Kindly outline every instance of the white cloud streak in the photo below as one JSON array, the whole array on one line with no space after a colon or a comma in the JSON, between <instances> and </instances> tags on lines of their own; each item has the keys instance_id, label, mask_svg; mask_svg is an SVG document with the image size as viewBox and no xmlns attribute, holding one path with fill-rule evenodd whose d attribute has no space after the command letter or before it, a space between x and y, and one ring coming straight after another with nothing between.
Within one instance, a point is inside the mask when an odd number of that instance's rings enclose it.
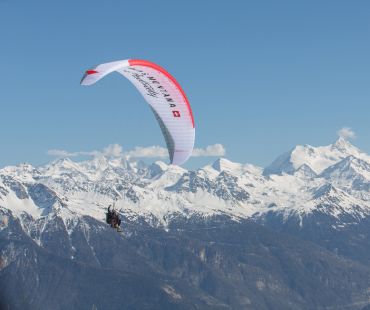
<instances>
[{"instance_id":1,"label":"white cloud streak","mask_svg":"<svg viewBox=\"0 0 370 310\"><path fill-rule=\"evenodd\" d=\"M159 146L151 146L149 147L135 147L134 150L133 150L126 152L126 155L130 157L141 158L157 158L155 157L163 158L168 157L168 153L167 149Z\"/></svg>"},{"instance_id":2,"label":"white cloud streak","mask_svg":"<svg viewBox=\"0 0 370 310\"><path fill-rule=\"evenodd\" d=\"M192 156L195 157L220 156L224 156L226 152L226 151L223 145L221 144L213 144L215 145L210 145L205 148L194 148Z\"/></svg>"},{"instance_id":3,"label":"white cloud streak","mask_svg":"<svg viewBox=\"0 0 370 310\"><path fill-rule=\"evenodd\" d=\"M343 127L337 132L338 136L346 140L351 139L357 138L355 133L351 128L347 127Z\"/></svg>"},{"instance_id":4,"label":"white cloud streak","mask_svg":"<svg viewBox=\"0 0 370 310\"><path fill-rule=\"evenodd\" d=\"M63 150L56 149L52 149L47 151L47 155L57 157L62 157L60 158L67 157L88 156L99 156L101 155L111 157L120 157L125 155L122 148L119 144L113 144L106 147L101 151L93 150L95 151L86 151L70 152Z\"/></svg>"},{"instance_id":5,"label":"white cloud streak","mask_svg":"<svg viewBox=\"0 0 370 310\"><path fill-rule=\"evenodd\" d=\"M77 156L76 153L71 153L64 150L54 149L52 149L47 151L47 155L57 157L63 158L64 157L72 157Z\"/></svg>"},{"instance_id":6,"label":"white cloud streak","mask_svg":"<svg viewBox=\"0 0 370 310\"><path fill-rule=\"evenodd\" d=\"M167 149L159 146L140 147L136 147L132 150L127 151L123 151L123 147L118 144L107 145L102 151L95 150L89 151L69 152L64 150L54 149L47 151L47 155L62 158L69 157L86 156L90 156L95 157L99 156L116 157L141 158L164 158L168 157L168 153ZM204 148L194 148L192 156L195 157L205 157L220 156L224 156L226 152L224 146L221 144L213 144L215 145L210 145Z\"/></svg>"}]
</instances>

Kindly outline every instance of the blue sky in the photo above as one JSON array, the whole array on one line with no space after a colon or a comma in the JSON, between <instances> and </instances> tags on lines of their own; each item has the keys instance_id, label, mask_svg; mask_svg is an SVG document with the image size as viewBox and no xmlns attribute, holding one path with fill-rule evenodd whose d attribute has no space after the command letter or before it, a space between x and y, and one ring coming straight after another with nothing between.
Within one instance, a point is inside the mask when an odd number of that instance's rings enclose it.
<instances>
[{"instance_id":1,"label":"blue sky","mask_svg":"<svg viewBox=\"0 0 370 310\"><path fill-rule=\"evenodd\" d=\"M98 150L116 142L129 151L136 146L164 145L159 128L144 101L130 83L117 75L109 76L93 87L80 87L79 82L84 70L96 64L120 59L137 58L146 59L160 64L175 76L186 92L192 105L196 124L196 146L200 148L220 142L226 149L226 157L234 161L252 163L265 166L281 153L299 144L326 145L336 139L336 132L343 127L351 127L357 134L355 144L370 154L370 2L333 0L321 1L154 1L38 1L0 0L0 86L0 129L1 139L0 166L29 162L36 165L46 163L52 159L46 152L51 149L61 149L73 152ZM212 157L189 160L189 167L213 161Z\"/></svg>"}]
</instances>

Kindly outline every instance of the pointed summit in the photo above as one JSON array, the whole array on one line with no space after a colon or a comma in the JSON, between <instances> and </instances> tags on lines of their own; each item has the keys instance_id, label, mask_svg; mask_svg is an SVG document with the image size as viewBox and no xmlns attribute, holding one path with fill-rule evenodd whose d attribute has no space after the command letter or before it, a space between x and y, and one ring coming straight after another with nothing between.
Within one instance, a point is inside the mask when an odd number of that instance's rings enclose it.
<instances>
[{"instance_id":1,"label":"pointed summit","mask_svg":"<svg viewBox=\"0 0 370 310\"><path fill-rule=\"evenodd\" d=\"M306 178L313 178L317 176L317 175L312 169L309 165L305 164L304 164L298 168L294 173L295 176L298 176Z\"/></svg>"},{"instance_id":2,"label":"pointed summit","mask_svg":"<svg viewBox=\"0 0 370 310\"><path fill-rule=\"evenodd\" d=\"M264 169L264 175L288 173L286 174L293 174L300 166L307 164L316 174L320 174L324 170L330 166L335 164L349 156L353 156L370 162L369 156L362 152L356 147L352 145L349 141L342 137L339 137L334 143L326 146L316 147L308 145L298 145L288 152L278 157L274 162Z\"/></svg>"},{"instance_id":3,"label":"pointed summit","mask_svg":"<svg viewBox=\"0 0 370 310\"><path fill-rule=\"evenodd\" d=\"M253 165L251 164L246 164L236 163L228 160L224 158L219 158L211 165L213 166L205 166L207 167L211 167L218 172L222 172L224 171L230 173L234 175L240 175L247 172L255 174L261 174L261 168Z\"/></svg>"},{"instance_id":4,"label":"pointed summit","mask_svg":"<svg viewBox=\"0 0 370 310\"><path fill-rule=\"evenodd\" d=\"M156 161L150 165L148 169L149 171L150 177L154 177L159 175L166 171L168 169L168 165L161 161Z\"/></svg>"},{"instance_id":5,"label":"pointed summit","mask_svg":"<svg viewBox=\"0 0 370 310\"><path fill-rule=\"evenodd\" d=\"M74 163L70 158L66 157L62 158L60 158L53 161L52 161L50 165L57 166L63 166L67 167L74 164Z\"/></svg>"},{"instance_id":6,"label":"pointed summit","mask_svg":"<svg viewBox=\"0 0 370 310\"><path fill-rule=\"evenodd\" d=\"M367 161L358 158L354 156L350 155L334 165L333 165L326 169L322 172L321 176L333 183L335 183L358 190L364 190L368 191L370 188L370 163Z\"/></svg>"},{"instance_id":7,"label":"pointed summit","mask_svg":"<svg viewBox=\"0 0 370 310\"><path fill-rule=\"evenodd\" d=\"M240 166L240 164L234 163L224 158L218 158L212 165L212 167L216 170L220 172L225 170L227 171L235 169L238 169Z\"/></svg>"},{"instance_id":8,"label":"pointed summit","mask_svg":"<svg viewBox=\"0 0 370 310\"><path fill-rule=\"evenodd\" d=\"M349 155L353 155L353 153L359 153L360 151L358 148L353 145L346 139L342 137L340 137L331 145L331 149L333 150L337 150L341 152L345 153Z\"/></svg>"},{"instance_id":9,"label":"pointed summit","mask_svg":"<svg viewBox=\"0 0 370 310\"><path fill-rule=\"evenodd\" d=\"M80 169L79 165L70 159L68 158L60 158L56 160L55 160L45 167L46 168L45 172L49 175L55 174L59 174L68 171L79 171Z\"/></svg>"}]
</instances>

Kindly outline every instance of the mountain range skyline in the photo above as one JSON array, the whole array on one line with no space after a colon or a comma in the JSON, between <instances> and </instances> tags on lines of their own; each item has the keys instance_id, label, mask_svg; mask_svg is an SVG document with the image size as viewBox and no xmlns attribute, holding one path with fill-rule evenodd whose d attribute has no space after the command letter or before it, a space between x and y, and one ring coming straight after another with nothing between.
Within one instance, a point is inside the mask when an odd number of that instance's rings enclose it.
<instances>
[{"instance_id":1,"label":"mountain range skyline","mask_svg":"<svg viewBox=\"0 0 370 310\"><path fill-rule=\"evenodd\" d=\"M111 144L100 150L78 151L73 151L58 149L52 149L47 151L46 154L50 157L55 159L42 164L36 164L35 167L42 166L60 159L71 159L75 158L77 162L87 161L91 158L103 157L110 158L120 158L133 162L138 161L147 164L153 163L158 160L166 164L166 158L168 158L168 152L166 148L159 146L150 146L144 147L138 146L131 150L127 150L118 144ZM205 157L203 166L207 166L221 158L228 159L227 152L223 144L219 143L203 148L194 148L193 157ZM357 148L351 141L354 142L357 137L354 131L348 127L344 127L337 132L337 138L332 140L333 142L329 145L350 145L353 149L357 149L356 154L359 152L364 153ZM283 158L285 154L287 154L296 149L301 147L318 148L309 144L297 144L290 149L279 155L274 157L264 165L260 165L249 162L240 162L246 164L250 164L254 166L268 169L272 165ZM195 170L200 169L203 165L193 165L187 170ZM20 162L17 164L27 164L34 165L30 162L24 161L25 162ZM13 165L4 165L0 167L2 168ZM209 159L213 157L217 157L214 161Z\"/></svg>"},{"instance_id":2,"label":"mountain range skyline","mask_svg":"<svg viewBox=\"0 0 370 310\"><path fill-rule=\"evenodd\" d=\"M57 149L51 149L46 151L46 153L50 158L54 157L56 160L66 158L70 159L75 158L78 162L101 156L109 158L110 157L123 158L129 161L141 161L148 163L155 162L155 159L165 162L168 157L168 150L164 147L158 146L137 146L130 150L118 144L110 144L100 150L86 150L82 151ZM224 145L220 143L217 143L213 145L209 145L203 148L199 148L195 147L192 157L199 158L204 158L199 165L199 162L190 164L189 170L195 170L201 168L202 166L209 165L211 161L210 158L215 157L228 159L227 151ZM357 138L356 134L350 127L344 127L337 131L337 138L332 140L334 145L338 141L345 141L349 143ZM280 157L294 149L298 146L304 146L315 147L308 144L298 144L264 165L260 165L244 161L245 164L251 164L260 167L267 167L270 165ZM18 163L34 165L30 162L24 161ZM45 162L47 163L37 164L34 166L41 166L51 162L49 161ZM0 167L10 166L6 164ZM187 163L185 166L189 166Z\"/></svg>"},{"instance_id":3,"label":"mountain range skyline","mask_svg":"<svg viewBox=\"0 0 370 310\"><path fill-rule=\"evenodd\" d=\"M2 198L4 204L17 206L15 210L19 215L23 212L32 214L37 218L51 212L61 212L69 219L73 214L88 215L101 220L101 215L109 204L116 203L118 207L126 216L156 218L163 226L170 223L165 219L172 214L201 214L208 216L215 214L226 214L233 217L248 218L264 215L271 211L287 214L304 214L312 212L325 200L330 200L333 195L339 200L332 207L332 212L353 212L357 215L370 213L369 195L366 189L370 187L370 156L360 150L343 137L339 137L335 142L327 146L315 147L308 145L299 145L279 156L269 165L264 168L249 164L237 163L221 158L196 170L191 170L157 161L149 163L118 156L105 156L99 152L91 160L75 161L68 158L60 158L46 165L37 167L27 164L0 168L0 184L5 194ZM48 204L39 206L28 192L34 188L46 193ZM23 194L16 193L19 189Z\"/></svg>"},{"instance_id":4,"label":"mountain range skyline","mask_svg":"<svg viewBox=\"0 0 370 310\"><path fill-rule=\"evenodd\" d=\"M121 309L123 304L140 310L145 304L162 309L321 309L329 308L363 310L370 302L369 286L370 280L370 163L369 156L341 137L332 144L319 147L300 145L281 155L266 168L237 163L221 158L196 170L189 170L159 161L149 164L117 157L96 156L89 160L77 162L63 157L39 168L28 164L0 168L0 306L15 309L100 309ZM122 232L118 233L105 223L105 211L113 202L122 219ZM100 292L108 287L107 300L101 298ZM77 294L70 298L71 287ZM17 292L26 297L20 301Z\"/></svg>"}]
</instances>

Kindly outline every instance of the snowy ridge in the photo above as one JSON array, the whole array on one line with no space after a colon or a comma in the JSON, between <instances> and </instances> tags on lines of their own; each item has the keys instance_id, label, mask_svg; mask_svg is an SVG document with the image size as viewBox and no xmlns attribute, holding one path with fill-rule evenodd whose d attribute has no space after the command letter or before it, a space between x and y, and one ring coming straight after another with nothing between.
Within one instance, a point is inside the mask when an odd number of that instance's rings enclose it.
<instances>
[{"instance_id":1,"label":"snowy ridge","mask_svg":"<svg viewBox=\"0 0 370 310\"><path fill-rule=\"evenodd\" d=\"M108 205L116 201L117 209L130 219L145 218L149 221L167 225L169 220L179 215L186 217L196 215L204 217L221 214L236 218L263 217L268 211L286 214L308 214L313 211L326 212L335 217L340 217L341 213L351 214L355 217L370 215L370 157L340 137L334 144L322 147L298 146L291 151L277 158L271 165L264 169L248 164L234 163L226 159L218 159L214 164L192 171L158 161L150 165L121 158L100 156L87 161L75 162L69 159L59 159L45 166L36 168L26 164L13 167L6 167L0 170L0 208L9 210L17 217L31 216L35 220L57 215L62 218L67 228L77 224L77 219L88 216L104 222L104 213Z\"/></svg>"},{"instance_id":2,"label":"snowy ridge","mask_svg":"<svg viewBox=\"0 0 370 310\"><path fill-rule=\"evenodd\" d=\"M335 143L327 146L315 147L308 145L303 146L299 145L294 148L290 151L278 157L272 164L265 168L264 173L265 175L274 174L289 173L291 174L303 165L310 167L317 175L330 166L351 155L357 158L370 162L370 156L362 152L343 138L339 138Z\"/></svg>"}]
</instances>

